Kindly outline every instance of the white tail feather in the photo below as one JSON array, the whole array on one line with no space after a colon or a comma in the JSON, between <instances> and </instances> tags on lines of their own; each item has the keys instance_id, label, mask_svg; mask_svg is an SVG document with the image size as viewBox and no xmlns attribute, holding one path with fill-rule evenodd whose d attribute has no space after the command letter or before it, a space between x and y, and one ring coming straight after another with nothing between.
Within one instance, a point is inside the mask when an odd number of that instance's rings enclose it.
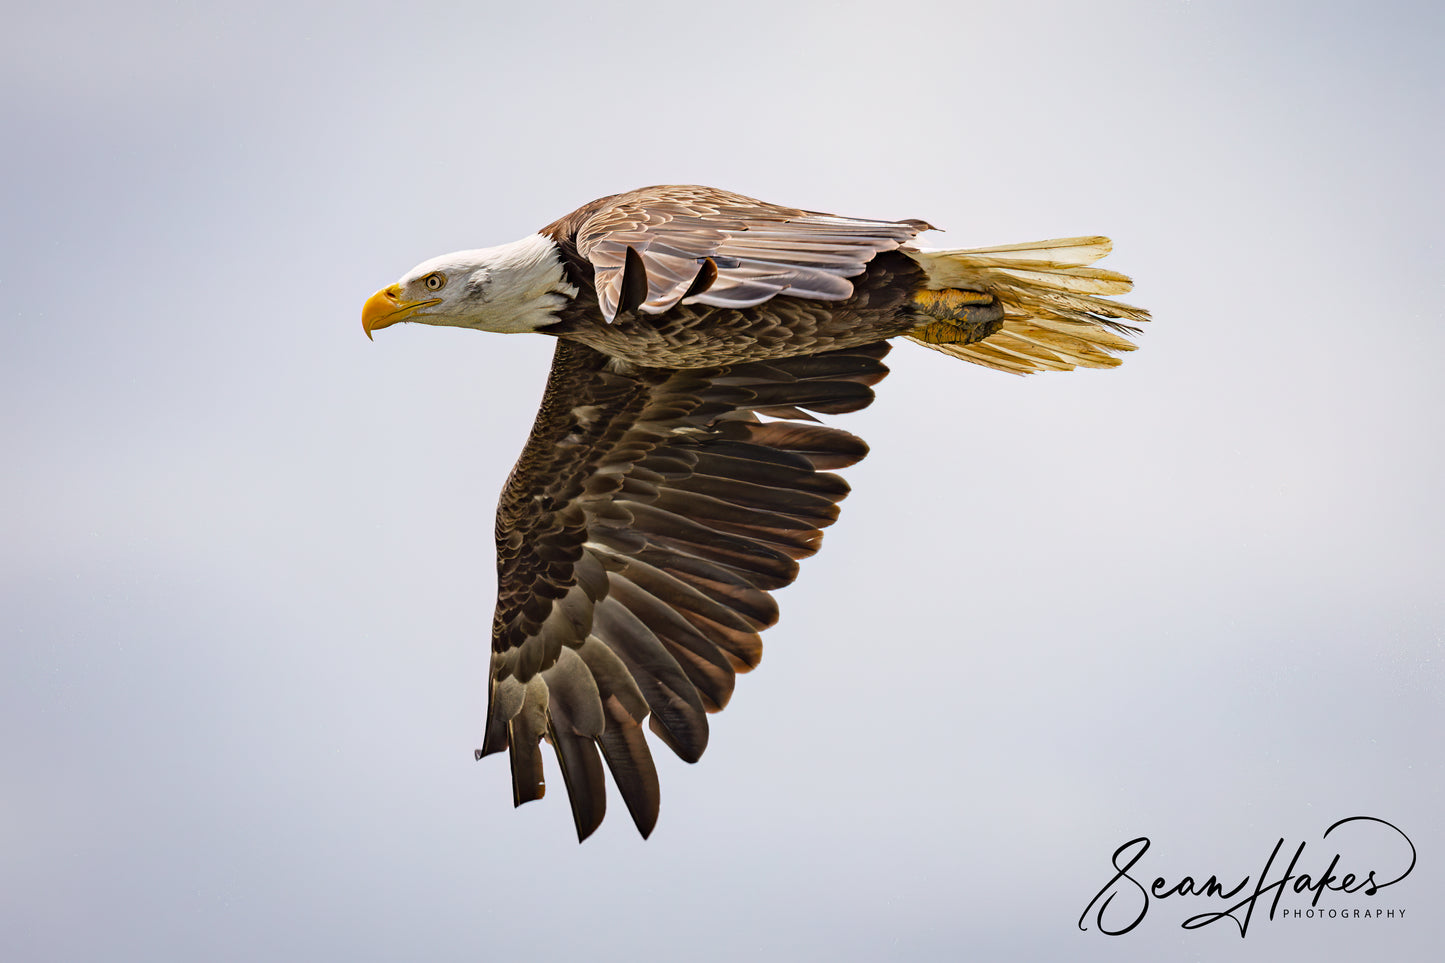
<instances>
[{"instance_id":1,"label":"white tail feather","mask_svg":"<svg viewBox=\"0 0 1445 963\"><path fill-rule=\"evenodd\" d=\"M992 259L999 255L1007 255L1001 259L1013 262L1044 261L1067 266L1081 266L1091 264L1109 254L1112 249L1112 240L1102 236L1082 236L980 248L918 252L969 258Z\"/></svg>"},{"instance_id":2,"label":"white tail feather","mask_svg":"<svg viewBox=\"0 0 1445 963\"><path fill-rule=\"evenodd\" d=\"M1111 367L1122 363L1114 354L1135 349L1126 336L1139 333L1127 324L1149 321L1148 311L1107 298L1130 291L1133 282L1124 274L1087 266L1108 254L1113 246L1107 237L1094 236L1057 239L979 249L928 251L906 248L902 250L926 270L929 290L959 289L992 293L1004 307L1005 318L1001 330L981 341L970 344L921 344L958 358L1000 370L1021 374L1078 367Z\"/></svg>"}]
</instances>

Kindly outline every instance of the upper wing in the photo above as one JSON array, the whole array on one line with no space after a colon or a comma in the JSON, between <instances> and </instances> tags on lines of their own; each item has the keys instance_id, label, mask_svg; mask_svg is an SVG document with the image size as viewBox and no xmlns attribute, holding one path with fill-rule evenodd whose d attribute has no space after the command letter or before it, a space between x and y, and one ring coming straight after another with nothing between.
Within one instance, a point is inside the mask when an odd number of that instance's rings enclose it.
<instances>
[{"instance_id":1,"label":"upper wing","mask_svg":"<svg viewBox=\"0 0 1445 963\"><path fill-rule=\"evenodd\" d=\"M604 759L641 834L651 832L660 804L657 776L640 724L646 716L658 737L686 761L699 759L709 737L705 712L722 709L732 693L735 673L753 668L762 654L758 632L777 621L777 607L768 593L793 581L798 560L814 553L849 486L829 469L851 465L866 455L866 443L846 432L814 423L802 409L831 414L857 410L872 402L871 386L886 375L884 343L787 360L688 370L639 369L630 375L607 370L605 355L561 339L536 425L500 499L497 521L499 599L494 619L489 711L480 757L510 747L515 804L540 798L544 790L539 738L552 742L567 786L580 840L599 826L605 810Z\"/></svg>"},{"instance_id":2,"label":"upper wing","mask_svg":"<svg viewBox=\"0 0 1445 963\"><path fill-rule=\"evenodd\" d=\"M583 222L576 233L577 250L595 267L595 284L604 319L610 322L621 309L660 313L682 301L734 308L753 306L779 294L824 300L845 300L854 290L847 278L857 275L876 254L895 249L931 225L919 220L893 222L846 218L769 204L737 194L700 186L665 186L619 195Z\"/></svg>"}]
</instances>

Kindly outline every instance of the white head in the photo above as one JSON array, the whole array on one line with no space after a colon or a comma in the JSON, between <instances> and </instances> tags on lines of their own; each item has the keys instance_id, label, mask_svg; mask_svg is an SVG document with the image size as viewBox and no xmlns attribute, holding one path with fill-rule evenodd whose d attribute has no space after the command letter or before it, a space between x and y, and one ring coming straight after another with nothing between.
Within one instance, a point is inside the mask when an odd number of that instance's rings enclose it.
<instances>
[{"instance_id":1,"label":"white head","mask_svg":"<svg viewBox=\"0 0 1445 963\"><path fill-rule=\"evenodd\" d=\"M400 281L374 294L363 308L363 327L369 338L374 330L404 321L463 327L506 333L530 332L557 321L557 312L579 290L566 280L556 243L536 234L521 240L496 247L457 252L430 259L414 267Z\"/></svg>"}]
</instances>

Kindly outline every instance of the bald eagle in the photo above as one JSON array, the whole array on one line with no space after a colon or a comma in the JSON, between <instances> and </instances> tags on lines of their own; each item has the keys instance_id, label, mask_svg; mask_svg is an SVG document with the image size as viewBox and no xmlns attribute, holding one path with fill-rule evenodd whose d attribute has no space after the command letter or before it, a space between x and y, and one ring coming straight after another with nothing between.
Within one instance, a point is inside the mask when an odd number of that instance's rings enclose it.
<instances>
[{"instance_id":1,"label":"bald eagle","mask_svg":"<svg viewBox=\"0 0 1445 963\"><path fill-rule=\"evenodd\" d=\"M857 411L871 403L893 338L903 337L975 364L1013 373L1115 366L1147 311L1108 299L1131 289L1127 276L1089 266L1111 250L1108 238L1081 237L971 250L922 250L911 243L927 222L864 220L778 206L715 188L656 186L598 199L517 242L426 260L364 303L365 334L403 321L552 336L558 344L533 430L501 494L496 523L498 598L493 622L488 712L479 757L509 749L515 805L543 796L542 738L552 744L566 785L579 842L600 826L606 808L604 761L641 835L650 835L659 813L659 782L642 723L682 759L696 762L708 744L708 714L726 706L737 675L759 665L761 632L779 617L771 592L793 582L800 559L814 554L849 488L833 470L854 464L868 453L863 440L813 417Z\"/></svg>"}]
</instances>

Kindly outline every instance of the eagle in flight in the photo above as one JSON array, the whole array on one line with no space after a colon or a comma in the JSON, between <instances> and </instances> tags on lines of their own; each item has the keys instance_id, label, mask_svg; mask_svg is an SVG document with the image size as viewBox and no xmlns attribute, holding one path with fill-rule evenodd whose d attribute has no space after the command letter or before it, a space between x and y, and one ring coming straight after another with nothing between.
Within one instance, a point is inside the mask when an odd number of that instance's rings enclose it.
<instances>
[{"instance_id":1,"label":"eagle in flight","mask_svg":"<svg viewBox=\"0 0 1445 963\"><path fill-rule=\"evenodd\" d=\"M508 749L515 805L543 796L542 738L552 744L565 782L580 842L600 826L606 807L605 762L640 834L650 834L659 815L659 782L642 723L683 760L697 761L708 742L708 714L726 706L737 675L759 665L761 632L779 618L772 592L793 582L801 559L814 554L850 488L833 470L853 465L868 453L863 440L812 417L860 410L872 401L892 339L902 337L967 361L1012 373L1116 366L1148 312L1108 298L1131 289L1129 277L1091 266L1112 248L1107 237L1079 237L971 250L923 250L912 244L927 222L865 220L778 206L717 189L674 184L600 198L517 242L426 260L364 303L365 334L403 321L553 336L558 344L534 428L500 496L496 522L498 598L493 622L488 711L478 758Z\"/></svg>"}]
</instances>

